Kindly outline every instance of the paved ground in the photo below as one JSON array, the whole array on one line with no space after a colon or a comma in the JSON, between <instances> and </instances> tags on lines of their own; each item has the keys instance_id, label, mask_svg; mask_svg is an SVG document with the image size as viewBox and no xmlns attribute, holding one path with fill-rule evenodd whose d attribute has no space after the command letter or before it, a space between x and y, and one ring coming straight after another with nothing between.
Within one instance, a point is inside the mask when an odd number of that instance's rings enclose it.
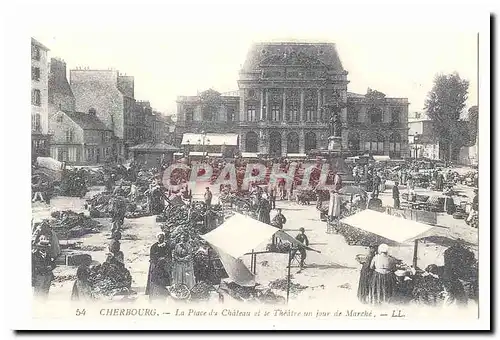
<instances>
[{"instance_id":1,"label":"paved ground","mask_svg":"<svg viewBox=\"0 0 500 340\"><path fill-rule=\"evenodd\" d=\"M300 206L293 202L278 201L276 206L282 208L288 221L284 228L294 237L300 227L304 227L311 243L311 246L322 253L308 252L305 271L299 272L297 267L292 267L293 281L311 287L297 296L293 296L293 303L334 301L339 302L357 304L356 293L360 264L355 260L356 254L366 254L367 248L359 246L349 246L341 235L326 233L326 224L320 220L314 204L307 206ZM122 250L125 255L125 263L133 278L133 288L141 294L144 290L147 278L149 248L155 241L155 234L161 230L154 217L146 217L135 219L125 220L122 242ZM257 257L257 281L265 285L272 280L286 277L287 254L262 254ZM52 210L66 210L83 211L84 200L79 198L57 197L52 200L50 207L39 203L33 204L33 216L46 217ZM464 220L456 220L445 214L439 214L438 224L448 226L452 233L466 239L477 240L477 230L466 225ZM441 265L444 248L428 243L420 246L418 262L421 267L434 263ZM107 247L110 227L110 219L98 219L105 227L101 233L89 235L77 240L87 245ZM54 282L50 295L52 299L69 299L73 281ZM413 247L409 246L390 249L392 254L408 263L412 262ZM56 276L75 274L76 268L61 266L54 270ZM393 204L389 188L380 195L385 205ZM105 258L105 251L87 252L92 255L93 259L102 262ZM195 199L201 199L205 184L200 184L194 193ZM468 188L461 188L470 198L472 190ZM89 195L99 192L103 188L93 188ZM250 260L248 256L243 260L250 266ZM263 243L262 250L266 247Z\"/></svg>"}]
</instances>

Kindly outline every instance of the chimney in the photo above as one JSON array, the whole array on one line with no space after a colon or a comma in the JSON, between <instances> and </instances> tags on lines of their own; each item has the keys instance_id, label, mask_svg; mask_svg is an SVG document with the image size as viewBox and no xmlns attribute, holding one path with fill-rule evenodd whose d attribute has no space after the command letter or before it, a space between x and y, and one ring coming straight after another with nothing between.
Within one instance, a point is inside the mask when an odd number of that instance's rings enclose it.
<instances>
[{"instance_id":1,"label":"chimney","mask_svg":"<svg viewBox=\"0 0 500 340\"><path fill-rule=\"evenodd\" d=\"M94 116L96 116L96 112L95 108L91 108L88 110L88 114Z\"/></svg>"}]
</instances>

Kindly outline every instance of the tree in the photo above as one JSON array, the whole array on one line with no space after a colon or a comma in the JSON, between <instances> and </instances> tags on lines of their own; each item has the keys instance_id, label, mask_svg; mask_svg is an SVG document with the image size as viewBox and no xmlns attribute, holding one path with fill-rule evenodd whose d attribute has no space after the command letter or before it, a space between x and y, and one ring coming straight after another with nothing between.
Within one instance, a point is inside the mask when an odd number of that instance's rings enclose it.
<instances>
[{"instance_id":1,"label":"tree","mask_svg":"<svg viewBox=\"0 0 500 340\"><path fill-rule=\"evenodd\" d=\"M468 118L469 136L469 140L472 145L474 145L475 144L478 133L478 106L473 106L469 108L468 113Z\"/></svg>"},{"instance_id":2,"label":"tree","mask_svg":"<svg viewBox=\"0 0 500 340\"><path fill-rule=\"evenodd\" d=\"M425 104L425 109L429 117L433 122L433 131L437 139L443 147L447 148L448 152L447 159L452 161L453 152L468 142L468 138L464 138L463 134L462 123L460 123L460 117L465 107L468 93L469 82L465 79L461 79L458 73L446 75L439 74L435 77L433 88L428 94Z\"/></svg>"}]
</instances>

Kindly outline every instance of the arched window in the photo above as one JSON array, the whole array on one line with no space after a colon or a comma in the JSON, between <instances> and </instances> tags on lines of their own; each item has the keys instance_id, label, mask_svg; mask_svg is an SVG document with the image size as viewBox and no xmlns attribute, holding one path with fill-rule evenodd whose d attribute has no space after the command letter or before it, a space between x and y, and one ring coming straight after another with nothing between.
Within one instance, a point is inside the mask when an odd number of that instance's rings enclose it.
<instances>
[{"instance_id":1,"label":"arched window","mask_svg":"<svg viewBox=\"0 0 500 340\"><path fill-rule=\"evenodd\" d=\"M288 154L295 153L299 153L299 135L295 132L290 132L287 137L287 152Z\"/></svg>"},{"instance_id":2,"label":"arched window","mask_svg":"<svg viewBox=\"0 0 500 340\"><path fill-rule=\"evenodd\" d=\"M313 132L307 132L305 135L305 151L307 152L313 149L316 149L317 147L316 134Z\"/></svg>"},{"instance_id":3,"label":"arched window","mask_svg":"<svg viewBox=\"0 0 500 340\"><path fill-rule=\"evenodd\" d=\"M369 109L368 113L370 118L370 122L373 123L381 123L383 120L383 113L381 109L377 107L373 107Z\"/></svg>"},{"instance_id":4,"label":"arched window","mask_svg":"<svg viewBox=\"0 0 500 340\"><path fill-rule=\"evenodd\" d=\"M215 116L211 108L209 107L204 107L203 110L203 120L206 121L210 121L214 120L214 116Z\"/></svg>"},{"instance_id":5,"label":"arched window","mask_svg":"<svg viewBox=\"0 0 500 340\"><path fill-rule=\"evenodd\" d=\"M401 136L398 132L394 132L390 137L389 141L389 145L390 157L393 158L400 158L401 156Z\"/></svg>"},{"instance_id":6,"label":"arched window","mask_svg":"<svg viewBox=\"0 0 500 340\"><path fill-rule=\"evenodd\" d=\"M384 151L384 136L378 133L374 133L370 138L370 141L365 142L365 150L375 155L383 155Z\"/></svg>"},{"instance_id":7,"label":"arched window","mask_svg":"<svg viewBox=\"0 0 500 340\"><path fill-rule=\"evenodd\" d=\"M269 139L269 154L274 157L280 157L282 156L282 152L281 135L280 133L276 131L272 131L270 134Z\"/></svg>"},{"instance_id":8,"label":"arched window","mask_svg":"<svg viewBox=\"0 0 500 340\"><path fill-rule=\"evenodd\" d=\"M246 134L245 152L251 152L255 153L258 152L258 138L259 140L257 133L251 131Z\"/></svg>"},{"instance_id":9,"label":"arched window","mask_svg":"<svg viewBox=\"0 0 500 340\"><path fill-rule=\"evenodd\" d=\"M360 138L358 133L356 132L349 132L348 137L348 149L351 151L359 151L360 149Z\"/></svg>"}]
</instances>

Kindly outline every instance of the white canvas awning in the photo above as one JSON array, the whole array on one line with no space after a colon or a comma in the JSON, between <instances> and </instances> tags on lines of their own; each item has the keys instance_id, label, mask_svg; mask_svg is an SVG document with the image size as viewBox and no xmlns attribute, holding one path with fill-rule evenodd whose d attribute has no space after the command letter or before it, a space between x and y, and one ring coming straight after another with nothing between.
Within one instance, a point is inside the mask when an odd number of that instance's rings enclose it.
<instances>
[{"instance_id":1,"label":"white canvas awning","mask_svg":"<svg viewBox=\"0 0 500 340\"><path fill-rule=\"evenodd\" d=\"M435 231L439 234L443 234L441 228L394 216L387 214L367 209L355 214L341 220L341 222L348 225L402 244L414 242L412 241L429 236Z\"/></svg>"},{"instance_id":2,"label":"white canvas awning","mask_svg":"<svg viewBox=\"0 0 500 340\"><path fill-rule=\"evenodd\" d=\"M309 247L307 247L291 236L279 229L244 215L237 213L229 218L219 227L201 237L209 243L219 255L222 262L230 279L236 283L243 286L250 286L255 284L255 277L244 264L240 257L250 252L260 245L271 240L272 235L277 234L280 239L288 241L295 246L302 246L309 250L320 252Z\"/></svg>"},{"instance_id":3,"label":"white canvas awning","mask_svg":"<svg viewBox=\"0 0 500 340\"><path fill-rule=\"evenodd\" d=\"M239 134L222 134L208 133L205 135L201 134L189 133L184 133L182 140L181 145L200 145L223 146L223 145L230 146L237 146L238 142Z\"/></svg>"},{"instance_id":4,"label":"white canvas awning","mask_svg":"<svg viewBox=\"0 0 500 340\"><path fill-rule=\"evenodd\" d=\"M183 156L183 153L181 152L176 152L172 155L177 156Z\"/></svg>"},{"instance_id":5,"label":"white canvas awning","mask_svg":"<svg viewBox=\"0 0 500 340\"><path fill-rule=\"evenodd\" d=\"M271 238L279 229L244 215L240 214L235 214L214 230L201 236L208 242L233 257L238 258L251 251L261 244L265 241L269 241Z\"/></svg>"},{"instance_id":6,"label":"white canvas awning","mask_svg":"<svg viewBox=\"0 0 500 340\"><path fill-rule=\"evenodd\" d=\"M380 162L385 161L389 161L390 159L390 157L386 155L378 155L380 156L374 155L373 158L376 161Z\"/></svg>"},{"instance_id":7,"label":"white canvas awning","mask_svg":"<svg viewBox=\"0 0 500 340\"><path fill-rule=\"evenodd\" d=\"M189 156L204 156L208 153L204 152L201 152L193 151L189 153Z\"/></svg>"},{"instance_id":8,"label":"white canvas awning","mask_svg":"<svg viewBox=\"0 0 500 340\"><path fill-rule=\"evenodd\" d=\"M306 158L307 156L306 154L302 153L289 153L288 152L287 157L292 158Z\"/></svg>"},{"instance_id":9,"label":"white canvas awning","mask_svg":"<svg viewBox=\"0 0 500 340\"><path fill-rule=\"evenodd\" d=\"M208 156L211 157L222 157L222 153L208 153Z\"/></svg>"},{"instance_id":10,"label":"white canvas awning","mask_svg":"<svg viewBox=\"0 0 500 340\"><path fill-rule=\"evenodd\" d=\"M242 152L241 154L242 158L258 158L258 154L256 153L246 152Z\"/></svg>"}]
</instances>

